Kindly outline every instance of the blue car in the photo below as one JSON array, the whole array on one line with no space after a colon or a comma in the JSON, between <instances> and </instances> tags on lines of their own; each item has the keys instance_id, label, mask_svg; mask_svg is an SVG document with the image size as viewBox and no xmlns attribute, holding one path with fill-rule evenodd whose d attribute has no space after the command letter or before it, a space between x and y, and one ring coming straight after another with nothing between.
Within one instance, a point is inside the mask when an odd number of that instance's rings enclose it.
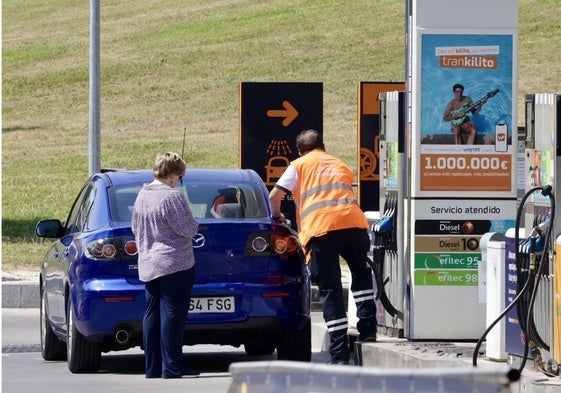
<instances>
[{"instance_id":1,"label":"blue car","mask_svg":"<svg viewBox=\"0 0 561 393\"><path fill-rule=\"evenodd\" d=\"M269 355L276 350L278 359L307 361L311 358L310 280L297 235L292 229L271 219L267 188L255 171L238 169L188 169L178 187L182 190L199 225L198 233L192 239L196 262L196 281L193 288L189 314L185 324L184 345L216 344L243 347L248 355ZM137 250L130 223L133 205L141 186L153 180L153 171L149 170L108 170L92 175L80 191L64 223L57 219L40 221L36 227L36 236L56 239L45 255L40 267L40 325L42 357L46 360L66 360L72 373L95 373L99 368L102 353L128 349L142 344L142 322L145 305L144 286L138 277Z\"/></svg>"}]
</instances>

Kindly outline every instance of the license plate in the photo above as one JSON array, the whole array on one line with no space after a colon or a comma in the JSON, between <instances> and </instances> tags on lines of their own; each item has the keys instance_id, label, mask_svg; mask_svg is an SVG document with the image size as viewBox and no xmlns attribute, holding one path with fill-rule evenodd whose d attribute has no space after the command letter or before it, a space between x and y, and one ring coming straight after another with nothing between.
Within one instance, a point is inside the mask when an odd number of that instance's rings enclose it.
<instances>
[{"instance_id":1,"label":"license plate","mask_svg":"<svg viewBox=\"0 0 561 393\"><path fill-rule=\"evenodd\" d=\"M235 312L235 304L233 295L228 297L191 297L190 302L189 313L231 313Z\"/></svg>"}]
</instances>

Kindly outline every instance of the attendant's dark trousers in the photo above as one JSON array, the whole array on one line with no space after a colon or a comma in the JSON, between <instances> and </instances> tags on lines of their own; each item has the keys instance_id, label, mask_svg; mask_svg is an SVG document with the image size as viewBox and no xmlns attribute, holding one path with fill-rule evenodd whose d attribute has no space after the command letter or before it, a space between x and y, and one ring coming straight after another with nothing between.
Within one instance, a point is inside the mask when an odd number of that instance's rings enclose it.
<instances>
[{"instance_id":1,"label":"attendant's dark trousers","mask_svg":"<svg viewBox=\"0 0 561 393\"><path fill-rule=\"evenodd\" d=\"M348 322L343 294L339 256L341 256L347 263L351 272L351 290L354 296L357 308L357 316L359 320L357 328L362 338L376 335L376 307L374 299L372 272L366 261L367 254L370 249L370 239L366 229L352 228L332 231L322 236L312 238L307 245L307 251L311 252L310 269L312 280L317 282L320 300L323 308L323 316L326 323L330 339L330 345L329 349L332 362L349 361L350 351L347 333L348 329Z\"/></svg>"}]
</instances>

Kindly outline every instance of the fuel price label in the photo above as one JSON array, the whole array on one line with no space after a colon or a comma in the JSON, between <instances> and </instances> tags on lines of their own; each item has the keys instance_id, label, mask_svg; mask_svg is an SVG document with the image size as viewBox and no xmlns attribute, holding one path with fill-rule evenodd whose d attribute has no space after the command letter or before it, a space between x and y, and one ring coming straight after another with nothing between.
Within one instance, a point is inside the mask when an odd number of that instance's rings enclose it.
<instances>
[{"instance_id":1,"label":"fuel price label","mask_svg":"<svg viewBox=\"0 0 561 393\"><path fill-rule=\"evenodd\" d=\"M437 250L441 252L452 252L456 251L465 252L470 252L479 251L479 243L480 237L478 236L469 237L451 236L444 237L430 236L417 236L415 243L415 251L420 252L429 252Z\"/></svg>"},{"instance_id":2,"label":"fuel price label","mask_svg":"<svg viewBox=\"0 0 561 393\"><path fill-rule=\"evenodd\" d=\"M467 236L482 235L488 232L492 227L492 222L489 220L461 219L454 219L450 220L415 220L415 233L418 235L439 235L439 237L446 235L462 235Z\"/></svg>"},{"instance_id":3,"label":"fuel price label","mask_svg":"<svg viewBox=\"0 0 561 393\"><path fill-rule=\"evenodd\" d=\"M491 222L487 220L461 219L453 220L416 220L415 224L414 259L414 280L416 285L427 286L476 286L478 279L478 265L481 259L481 253L479 247L481 235L487 232L491 226ZM461 207L456 207L457 211Z\"/></svg>"},{"instance_id":4,"label":"fuel price label","mask_svg":"<svg viewBox=\"0 0 561 393\"><path fill-rule=\"evenodd\" d=\"M418 286L478 286L478 275L476 270L416 270L414 273L414 283Z\"/></svg>"},{"instance_id":5,"label":"fuel price label","mask_svg":"<svg viewBox=\"0 0 561 393\"><path fill-rule=\"evenodd\" d=\"M481 253L479 252L447 252L441 249L427 252L414 252L414 276L416 285L437 285L444 286L448 285L457 286L472 286L477 285L478 275L478 266L481 260ZM456 241L455 244L461 245L463 241ZM433 239L440 243L443 240Z\"/></svg>"},{"instance_id":6,"label":"fuel price label","mask_svg":"<svg viewBox=\"0 0 561 393\"><path fill-rule=\"evenodd\" d=\"M476 271L481 258L481 253L415 253L415 269L471 269Z\"/></svg>"},{"instance_id":7,"label":"fuel price label","mask_svg":"<svg viewBox=\"0 0 561 393\"><path fill-rule=\"evenodd\" d=\"M457 154L421 154L420 163L420 190L425 191L510 191L511 187L512 158L510 154L496 154L475 154L471 155Z\"/></svg>"}]
</instances>

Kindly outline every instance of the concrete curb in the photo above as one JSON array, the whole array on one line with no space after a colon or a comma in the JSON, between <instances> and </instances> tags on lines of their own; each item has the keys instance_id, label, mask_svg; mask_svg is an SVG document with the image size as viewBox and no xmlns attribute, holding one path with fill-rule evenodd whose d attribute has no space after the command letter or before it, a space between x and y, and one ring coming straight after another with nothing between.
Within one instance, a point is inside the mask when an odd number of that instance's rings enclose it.
<instances>
[{"instance_id":1,"label":"concrete curb","mask_svg":"<svg viewBox=\"0 0 561 393\"><path fill-rule=\"evenodd\" d=\"M41 348L40 344L16 344L14 345L2 345L2 353L34 353L41 352Z\"/></svg>"},{"instance_id":2,"label":"concrete curb","mask_svg":"<svg viewBox=\"0 0 561 393\"><path fill-rule=\"evenodd\" d=\"M233 377L229 392L290 393L317 391L328 393L344 393L382 391L390 393L405 392L454 392L459 393L486 392L509 393L511 381L515 381L516 376L511 377L508 368L504 367L481 369L453 368L429 369L366 369L357 367L314 364L284 361L264 361L260 362L243 362L230 364L229 371Z\"/></svg>"},{"instance_id":3,"label":"concrete curb","mask_svg":"<svg viewBox=\"0 0 561 393\"><path fill-rule=\"evenodd\" d=\"M482 354L477 363L477 367L472 367L472 357L475 343L466 343L418 342L388 337L381 337L379 341L374 343L355 343L354 354L356 363L367 369L374 369L385 368L430 370L435 369L469 369L473 370L490 369L501 367L508 369L515 369L515 367L506 363L498 363L490 360ZM552 393L561 391L561 380L557 377L547 377L535 368L533 361L529 360L518 381L511 383L510 393Z\"/></svg>"},{"instance_id":4,"label":"concrete curb","mask_svg":"<svg viewBox=\"0 0 561 393\"><path fill-rule=\"evenodd\" d=\"M38 308L40 304L39 283L32 281L2 281L2 308Z\"/></svg>"}]
</instances>

